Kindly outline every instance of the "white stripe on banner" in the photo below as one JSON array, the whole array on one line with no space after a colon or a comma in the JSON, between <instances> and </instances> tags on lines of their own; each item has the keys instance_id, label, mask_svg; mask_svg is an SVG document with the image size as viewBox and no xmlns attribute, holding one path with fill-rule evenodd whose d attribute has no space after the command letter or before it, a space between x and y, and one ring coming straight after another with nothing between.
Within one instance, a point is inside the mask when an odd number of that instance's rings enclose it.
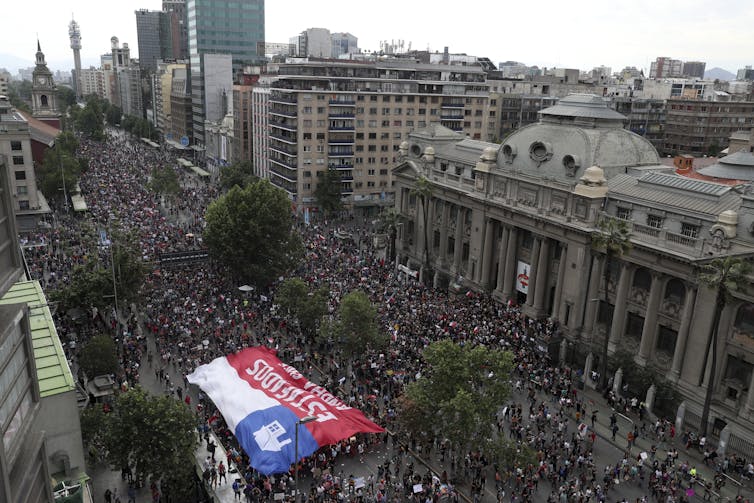
<instances>
[{"instance_id":1,"label":"white stripe on banner","mask_svg":"<svg viewBox=\"0 0 754 503\"><path fill-rule=\"evenodd\" d=\"M278 401L269 397L261 390L251 388L248 383L239 377L237 372L229 363L225 357L214 360L208 364L200 366L192 373L186 376L190 383L200 386L204 392L208 395L221 412L231 431L235 434L236 425L253 412L281 405Z\"/></svg>"}]
</instances>

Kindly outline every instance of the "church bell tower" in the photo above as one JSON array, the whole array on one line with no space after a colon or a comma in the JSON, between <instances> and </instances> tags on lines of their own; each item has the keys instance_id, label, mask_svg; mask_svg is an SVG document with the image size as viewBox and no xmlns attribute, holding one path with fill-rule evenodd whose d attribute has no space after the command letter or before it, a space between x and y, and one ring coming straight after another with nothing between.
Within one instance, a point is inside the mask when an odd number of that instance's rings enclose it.
<instances>
[{"instance_id":1,"label":"church bell tower","mask_svg":"<svg viewBox=\"0 0 754 503\"><path fill-rule=\"evenodd\" d=\"M36 55L36 66L32 74L32 113L33 117L60 129L60 115L57 103L57 89L54 83L52 73L46 66L44 54L38 40L38 45Z\"/></svg>"}]
</instances>

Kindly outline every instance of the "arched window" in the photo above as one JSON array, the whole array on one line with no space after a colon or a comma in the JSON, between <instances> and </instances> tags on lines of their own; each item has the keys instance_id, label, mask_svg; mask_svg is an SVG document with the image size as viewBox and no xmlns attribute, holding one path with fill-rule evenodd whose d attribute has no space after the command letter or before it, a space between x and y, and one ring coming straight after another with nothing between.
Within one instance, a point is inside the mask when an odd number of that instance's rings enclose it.
<instances>
[{"instance_id":1,"label":"arched window","mask_svg":"<svg viewBox=\"0 0 754 503\"><path fill-rule=\"evenodd\" d=\"M754 304L750 303L744 303L739 307L736 315L735 324L736 329L747 334L751 337L754 337Z\"/></svg>"},{"instance_id":2,"label":"arched window","mask_svg":"<svg viewBox=\"0 0 754 503\"><path fill-rule=\"evenodd\" d=\"M672 278L674 279L669 280L666 286L665 291L665 300L669 300L679 305L681 305L683 302L685 294L685 287L682 281L677 278Z\"/></svg>"},{"instance_id":3,"label":"arched window","mask_svg":"<svg viewBox=\"0 0 754 503\"><path fill-rule=\"evenodd\" d=\"M45 95L41 95L40 98L41 106L43 107L47 107L48 105L48 97Z\"/></svg>"},{"instance_id":4,"label":"arched window","mask_svg":"<svg viewBox=\"0 0 754 503\"><path fill-rule=\"evenodd\" d=\"M636 270L633 280L633 287L639 289L649 291L651 287L652 278L650 273L646 268L641 268Z\"/></svg>"}]
</instances>

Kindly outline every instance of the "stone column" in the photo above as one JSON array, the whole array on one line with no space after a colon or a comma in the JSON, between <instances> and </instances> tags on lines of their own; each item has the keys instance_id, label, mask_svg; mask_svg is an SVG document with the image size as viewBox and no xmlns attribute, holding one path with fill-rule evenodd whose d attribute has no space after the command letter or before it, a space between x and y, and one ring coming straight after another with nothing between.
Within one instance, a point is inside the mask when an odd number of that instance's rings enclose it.
<instances>
[{"instance_id":1,"label":"stone column","mask_svg":"<svg viewBox=\"0 0 754 503\"><path fill-rule=\"evenodd\" d=\"M645 317L642 331L642 335L639 349L639 353L635 359L640 365L645 365L651 354L654 349L655 337L657 330L657 316L661 300L664 283L663 277L659 274L653 272L649 298L647 302Z\"/></svg>"},{"instance_id":2,"label":"stone column","mask_svg":"<svg viewBox=\"0 0 754 503\"><path fill-rule=\"evenodd\" d=\"M631 272L632 268L629 264L623 262L622 266L616 292L616 299L613 314L612 324L610 328L608 347L609 352L614 352L620 338L623 334L626 314L627 301L630 285Z\"/></svg>"},{"instance_id":3,"label":"stone column","mask_svg":"<svg viewBox=\"0 0 754 503\"><path fill-rule=\"evenodd\" d=\"M587 356L585 363L583 378L585 385L590 387L591 389L595 389L595 384L591 378L591 374L594 364L594 355L590 352Z\"/></svg>"},{"instance_id":4,"label":"stone column","mask_svg":"<svg viewBox=\"0 0 754 503\"><path fill-rule=\"evenodd\" d=\"M671 381L675 382L679 379L689 333L689 330L693 315L693 309L696 298L696 288L690 284L686 284L686 293L684 303L683 312L676 342L671 370L669 377Z\"/></svg>"},{"instance_id":5,"label":"stone column","mask_svg":"<svg viewBox=\"0 0 754 503\"><path fill-rule=\"evenodd\" d=\"M529 278L526 302L526 306L533 307L536 288L536 284L538 272L538 266L543 238L536 236L534 240L531 253Z\"/></svg>"},{"instance_id":6,"label":"stone column","mask_svg":"<svg viewBox=\"0 0 754 503\"><path fill-rule=\"evenodd\" d=\"M505 268L503 288L502 292L504 301L512 298L515 287L515 278L517 267L518 231L516 227L511 227L509 233L509 237L507 243L506 251Z\"/></svg>"},{"instance_id":7,"label":"stone column","mask_svg":"<svg viewBox=\"0 0 754 503\"><path fill-rule=\"evenodd\" d=\"M588 288L587 293L585 316L583 327L583 337L589 341L593 333L599 305L599 287L602 276L601 272L603 259L601 256L593 256Z\"/></svg>"},{"instance_id":8,"label":"stone column","mask_svg":"<svg viewBox=\"0 0 754 503\"><path fill-rule=\"evenodd\" d=\"M652 413L656 395L656 387L653 383L647 390L645 400L644 399L646 409L650 414Z\"/></svg>"},{"instance_id":9,"label":"stone column","mask_svg":"<svg viewBox=\"0 0 754 503\"><path fill-rule=\"evenodd\" d=\"M612 390L616 396L619 396L621 392L623 372L622 367L616 370L614 377Z\"/></svg>"},{"instance_id":10,"label":"stone column","mask_svg":"<svg viewBox=\"0 0 754 503\"><path fill-rule=\"evenodd\" d=\"M461 261L462 255L464 227L464 208L459 206L458 208L456 220L454 252L452 272L457 276L460 272Z\"/></svg>"},{"instance_id":11,"label":"stone column","mask_svg":"<svg viewBox=\"0 0 754 503\"><path fill-rule=\"evenodd\" d=\"M754 413L754 372L752 372L751 378L746 401L745 406L741 412L747 415Z\"/></svg>"},{"instance_id":12,"label":"stone column","mask_svg":"<svg viewBox=\"0 0 754 503\"><path fill-rule=\"evenodd\" d=\"M493 247L494 237L495 221L491 219L487 219L485 225L485 231L483 247L482 260L480 271L479 283L483 289L488 290L491 282L490 279L491 266L494 260L493 255Z\"/></svg>"},{"instance_id":13,"label":"stone column","mask_svg":"<svg viewBox=\"0 0 754 503\"><path fill-rule=\"evenodd\" d=\"M447 254L448 234L449 202L444 202L442 206L442 214L440 232L440 239L439 262L442 267L447 267Z\"/></svg>"},{"instance_id":14,"label":"stone column","mask_svg":"<svg viewBox=\"0 0 754 503\"><path fill-rule=\"evenodd\" d=\"M553 302L553 307L551 313L551 319L558 319L562 302L562 296L563 284L565 276L567 256L567 249L565 245L561 244L561 250L558 270L556 287Z\"/></svg>"},{"instance_id":15,"label":"stone column","mask_svg":"<svg viewBox=\"0 0 754 503\"><path fill-rule=\"evenodd\" d=\"M507 246L510 234L510 228L503 225L502 228L502 233L499 245L498 258L497 282L495 290L496 294L501 295L503 291L503 287L505 278Z\"/></svg>"},{"instance_id":16,"label":"stone column","mask_svg":"<svg viewBox=\"0 0 754 503\"><path fill-rule=\"evenodd\" d=\"M543 237L541 243L537 270L534 300L534 306L537 316L541 315L544 309L544 304L548 291L549 258L550 238Z\"/></svg>"}]
</instances>

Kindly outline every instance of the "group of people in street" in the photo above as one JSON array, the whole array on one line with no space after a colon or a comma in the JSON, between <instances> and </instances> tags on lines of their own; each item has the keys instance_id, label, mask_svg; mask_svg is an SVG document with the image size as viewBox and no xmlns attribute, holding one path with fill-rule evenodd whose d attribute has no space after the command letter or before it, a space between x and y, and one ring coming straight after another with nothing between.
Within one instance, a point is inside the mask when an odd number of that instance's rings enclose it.
<instances>
[{"instance_id":1,"label":"group of people in street","mask_svg":"<svg viewBox=\"0 0 754 503\"><path fill-rule=\"evenodd\" d=\"M501 304L482 292L457 295L423 285L398 270L372 245L373 223L352 217L332 222L314 219L311 223L295 220L306 247L306 258L291 275L302 278L311 288L328 287L327 313L335 315L341 299L354 289L364 291L377 309L379 328L388 334L389 344L385 350L365 350L350 358L335 341L318 342L302 332L295 320L287 319L275 304L275 290L241 291L232 274L213 261L158 267L161 253L201 248L204 211L219 194L218 189L179 170L174 155L113 134L103 143L81 139L80 154L90 159L79 185L89 208L87 215L58 212L55 226L24 237L26 258L32 275L49 291L69 283L74 267L92 261L108 262L100 231L112 236L112 228L135 234L142 259L152 264L143 289L143 301L135 311L124 307L121 313L85 313L86 330L68 313L56 313L58 329L73 357L84 335L115 329L122 369L116 380L125 389L138 384L144 369L155 372L167 391L196 413L200 441L209 456L202 468L209 487L230 483L238 500L267 502L278 492L291 494L294 469L306 482L305 501L324 502L348 500L365 502L457 500L461 484L474 501L546 501L555 503L625 501L626 485L640 500L667 503L692 501L696 493L704 493L694 463L669 454L662 459L653 452L639 452L620 441L620 454L607 462L595 454L597 407L579 391L580 372L563 364L554 364L539 342L557 336L557 322L527 318L515 304ZM172 382L170 374L185 375L213 359L257 344L275 347L280 357L388 430L385 435L359 435L318 451L285 474L267 477L254 471L214 405L186 382ZM490 421L497 424L499 434L534 455L528 463L491 464L482 452L456 452L441 439L418 438L400 429L396 416L402 390L425 371L424 350L431 342L446 338L465 344L510 351L514 361L510 399ZM343 457L363 457L378 447L391 453L375 472L358 477L337 468ZM152 169L170 165L181 179L181 193L166 199L146 188ZM670 423L660 422L660 427L638 428L630 433L668 443L676 436ZM643 408L615 395L612 400L637 417L637 425L646 420ZM210 429L220 441L228 456L216 459L204 434ZM725 466L729 471L744 470L752 463L738 456ZM415 464L414 456L441 469L434 472ZM155 341L152 353L147 338ZM124 319L114 324L114 315Z\"/></svg>"}]
</instances>

